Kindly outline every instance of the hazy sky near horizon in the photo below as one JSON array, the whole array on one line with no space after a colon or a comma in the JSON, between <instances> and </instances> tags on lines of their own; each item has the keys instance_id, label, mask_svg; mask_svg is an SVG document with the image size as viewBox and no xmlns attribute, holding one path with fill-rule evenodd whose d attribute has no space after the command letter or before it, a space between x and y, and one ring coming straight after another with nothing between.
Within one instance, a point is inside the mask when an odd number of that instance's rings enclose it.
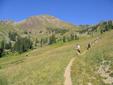
<instances>
[{"instance_id":1,"label":"hazy sky near horizon","mask_svg":"<svg viewBox=\"0 0 113 85\"><path fill-rule=\"evenodd\" d=\"M38 15L46 14L57 17L58 18L67 22L69 22L75 24L94 24L104 20L107 20L112 19L113 21L113 0L0 0L0 20L5 19L5 20L9 19L17 21L20 21L27 18L31 16Z\"/></svg>"}]
</instances>

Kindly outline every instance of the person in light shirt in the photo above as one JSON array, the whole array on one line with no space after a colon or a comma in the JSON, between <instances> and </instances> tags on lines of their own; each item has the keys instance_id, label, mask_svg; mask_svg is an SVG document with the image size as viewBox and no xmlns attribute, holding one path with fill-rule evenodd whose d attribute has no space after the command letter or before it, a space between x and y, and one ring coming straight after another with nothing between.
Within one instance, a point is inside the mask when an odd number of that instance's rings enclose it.
<instances>
[{"instance_id":1,"label":"person in light shirt","mask_svg":"<svg viewBox=\"0 0 113 85\"><path fill-rule=\"evenodd\" d=\"M80 49L80 45L78 43L76 46L77 54L80 54L81 53Z\"/></svg>"}]
</instances>

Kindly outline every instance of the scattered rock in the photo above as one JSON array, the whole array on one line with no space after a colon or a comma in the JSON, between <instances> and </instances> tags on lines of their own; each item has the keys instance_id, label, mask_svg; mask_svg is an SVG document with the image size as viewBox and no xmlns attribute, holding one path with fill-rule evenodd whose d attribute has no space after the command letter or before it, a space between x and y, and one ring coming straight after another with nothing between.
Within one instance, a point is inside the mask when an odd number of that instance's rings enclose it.
<instances>
[{"instance_id":1,"label":"scattered rock","mask_svg":"<svg viewBox=\"0 0 113 85\"><path fill-rule=\"evenodd\" d=\"M113 74L111 70L110 69L110 65L109 64L105 64L106 62L107 61L103 61L99 68L97 72L103 79L103 81L105 84L109 84L112 85L113 83Z\"/></svg>"}]
</instances>

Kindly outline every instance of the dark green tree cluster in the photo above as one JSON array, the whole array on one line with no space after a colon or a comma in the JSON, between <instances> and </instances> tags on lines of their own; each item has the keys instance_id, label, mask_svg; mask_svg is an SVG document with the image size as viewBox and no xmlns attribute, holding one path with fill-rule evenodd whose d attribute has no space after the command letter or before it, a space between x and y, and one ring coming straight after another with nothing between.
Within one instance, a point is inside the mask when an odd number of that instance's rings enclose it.
<instances>
[{"instance_id":1,"label":"dark green tree cluster","mask_svg":"<svg viewBox=\"0 0 113 85\"><path fill-rule=\"evenodd\" d=\"M1 58L4 52L5 44L4 40L3 39L0 43L0 56Z\"/></svg>"},{"instance_id":2,"label":"dark green tree cluster","mask_svg":"<svg viewBox=\"0 0 113 85\"><path fill-rule=\"evenodd\" d=\"M78 40L79 38L77 35L72 33L71 35L70 33L70 41L73 40Z\"/></svg>"},{"instance_id":3,"label":"dark green tree cluster","mask_svg":"<svg viewBox=\"0 0 113 85\"><path fill-rule=\"evenodd\" d=\"M5 40L2 40L0 43L0 47L1 49L5 49Z\"/></svg>"},{"instance_id":4,"label":"dark green tree cluster","mask_svg":"<svg viewBox=\"0 0 113 85\"><path fill-rule=\"evenodd\" d=\"M15 32L9 32L9 37L11 41L16 41L17 33Z\"/></svg>"},{"instance_id":5,"label":"dark green tree cluster","mask_svg":"<svg viewBox=\"0 0 113 85\"><path fill-rule=\"evenodd\" d=\"M0 43L0 56L1 58L4 53L5 55L5 50L7 50L11 49L11 42L7 42L4 40L3 39Z\"/></svg>"},{"instance_id":6,"label":"dark green tree cluster","mask_svg":"<svg viewBox=\"0 0 113 85\"><path fill-rule=\"evenodd\" d=\"M54 29L55 33L59 33L63 35L65 33L69 31L66 29L60 28L56 28L58 29Z\"/></svg>"},{"instance_id":7,"label":"dark green tree cluster","mask_svg":"<svg viewBox=\"0 0 113 85\"><path fill-rule=\"evenodd\" d=\"M30 49L32 49L33 45L33 43L30 38L26 37L22 37L18 36L19 35L15 32L9 32L9 38L11 40L9 41L14 41L14 45L12 46L11 42L10 43L6 43L6 45L5 49L12 49L10 50L15 51L21 53L26 51Z\"/></svg>"},{"instance_id":8,"label":"dark green tree cluster","mask_svg":"<svg viewBox=\"0 0 113 85\"><path fill-rule=\"evenodd\" d=\"M0 58L1 58L4 52L4 49L0 48Z\"/></svg>"},{"instance_id":9,"label":"dark green tree cluster","mask_svg":"<svg viewBox=\"0 0 113 85\"><path fill-rule=\"evenodd\" d=\"M9 52L17 52L22 53L28 51L28 50L33 48L33 43L31 39L29 38L31 37L23 37L17 36L16 40L12 42L11 43L12 40L9 41L3 40L0 42L0 57L4 56L3 55L8 53ZM13 35L9 36L12 38L11 36Z\"/></svg>"},{"instance_id":10,"label":"dark green tree cluster","mask_svg":"<svg viewBox=\"0 0 113 85\"><path fill-rule=\"evenodd\" d=\"M44 38L42 38L38 40L37 37L35 41L35 46L37 46L37 44L41 47L48 44L48 38L46 37Z\"/></svg>"},{"instance_id":11,"label":"dark green tree cluster","mask_svg":"<svg viewBox=\"0 0 113 85\"><path fill-rule=\"evenodd\" d=\"M7 49L7 50L12 48L12 43L11 42L7 42L6 44L5 42L5 49Z\"/></svg>"},{"instance_id":12,"label":"dark green tree cluster","mask_svg":"<svg viewBox=\"0 0 113 85\"><path fill-rule=\"evenodd\" d=\"M63 42L75 40L78 40L80 38L75 34L73 33L68 36L63 36L62 40Z\"/></svg>"},{"instance_id":13,"label":"dark green tree cluster","mask_svg":"<svg viewBox=\"0 0 113 85\"><path fill-rule=\"evenodd\" d=\"M74 40L74 34L70 34L70 40Z\"/></svg>"},{"instance_id":14,"label":"dark green tree cluster","mask_svg":"<svg viewBox=\"0 0 113 85\"><path fill-rule=\"evenodd\" d=\"M48 38L44 37L46 38L41 38L40 43L41 47L44 45L48 44Z\"/></svg>"},{"instance_id":15,"label":"dark green tree cluster","mask_svg":"<svg viewBox=\"0 0 113 85\"><path fill-rule=\"evenodd\" d=\"M7 49L11 49L11 45L12 47L11 42L7 42L4 40L3 39L0 43L1 43L0 48Z\"/></svg>"},{"instance_id":16,"label":"dark green tree cluster","mask_svg":"<svg viewBox=\"0 0 113 85\"><path fill-rule=\"evenodd\" d=\"M62 40L64 41L62 42L66 42L66 37L64 35Z\"/></svg>"},{"instance_id":17,"label":"dark green tree cluster","mask_svg":"<svg viewBox=\"0 0 113 85\"><path fill-rule=\"evenodd\" d=\"M105 32L113 29L113 24L112 20L108 20L110 21L105 21L99 24L100 28L100 32L101 34Z\"/></svg>"},{"instance_id":18,"label":"dark green tree cluster","mask_svg":"<svg viewBox=\"0 0 113 85\"><path fill-rule=\"evenodd\" d=\"M28 50L33 48L33 43L30 38L26 37L22 38L24 37L18 37L17 40L14 45L13 50L14 51L16 51L20 53L27 51L28 51Z\"/></svg>"},{"instance_id":19,"label":"dark green tree cluster","mask_svg":"<svg viewBox=\"0 0 113 85\"><path fill-rule=\"evenodd\" d=\"M56 43L56 38L55 34L52 34L48 39L48 45L55 43Z\"/></svg>"},{"instance_id":20,"label":"dark green tree cluster","mask_svg":"<svg viewBox=\"0 0 113 85\"><path fill-rule=\"evenodd\" d=\"M105 32L113 29L113 21L111 20L107 20L109 21L104 21L96 25L82 25L78 26L82 29L78 31L80 32L78 33L82 34L87 32L88 34L92 34L94 32L100 32L101 34ZM99 29L98 30L98 28L99 28Z\"/></svg>"}]
</instances>

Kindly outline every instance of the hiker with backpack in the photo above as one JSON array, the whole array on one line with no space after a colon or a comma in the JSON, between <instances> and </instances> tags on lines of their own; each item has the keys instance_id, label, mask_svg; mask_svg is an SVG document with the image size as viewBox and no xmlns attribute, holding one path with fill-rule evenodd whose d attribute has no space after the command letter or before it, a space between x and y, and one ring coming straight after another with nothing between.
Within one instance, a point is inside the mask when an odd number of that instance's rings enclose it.
<instances>
[{"instance_id":1,"label":"hiker with backpack","mask_svg":"<svg viewBox=\"0 0 113 85\"><path fill-rule=\"evenodd\" d=\"M77 54L80 54L81 53L80 49L80 45L78 44L77 44L75 49L76 49Z\"/></svg>"},{"instance_id":2,"label":"hiker with backpack","mask_svg":"<svg viewBox=\"0 0 113 85\"><path fill-rule=\"evenodd\" d=\"M91 47L91 43L88 43L87 48L88 51Z\"/></svg>"}]
</instances>

